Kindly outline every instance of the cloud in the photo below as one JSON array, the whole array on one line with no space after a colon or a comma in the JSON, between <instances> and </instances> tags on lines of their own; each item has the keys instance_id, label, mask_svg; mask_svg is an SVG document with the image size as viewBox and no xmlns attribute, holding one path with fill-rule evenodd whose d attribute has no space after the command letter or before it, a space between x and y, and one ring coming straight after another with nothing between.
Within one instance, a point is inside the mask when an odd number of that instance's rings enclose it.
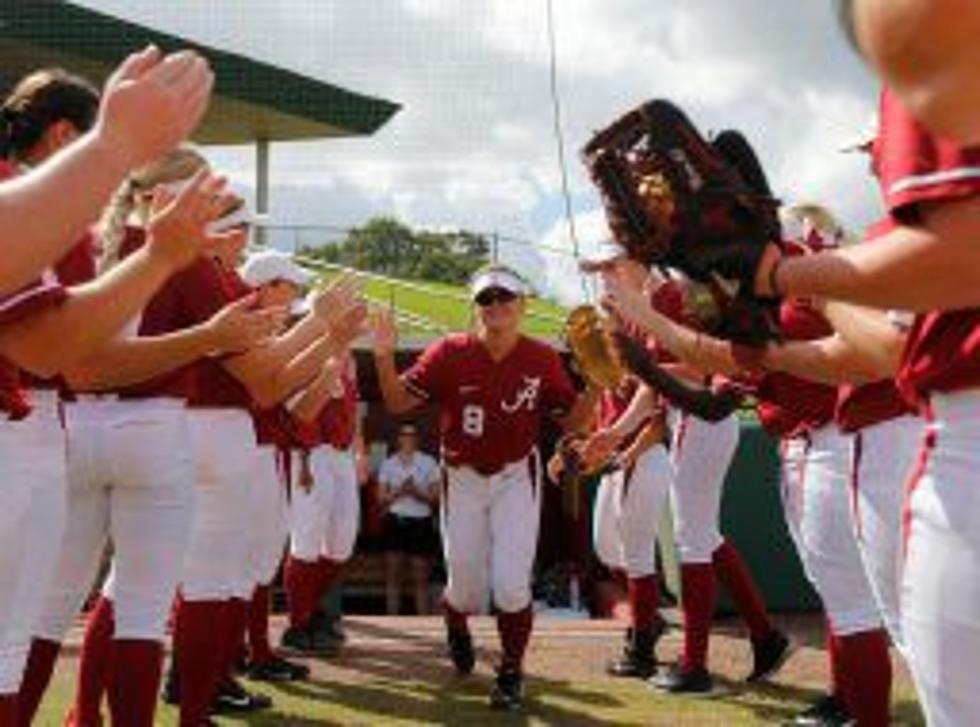
<instances>
[{"instance_id":1,"label":"cloud","mask_svg":"<svg viewBox=\"0 0 980 727\"><path fill-rule=\"evenodd\" d=\"M401 103L405 109L372 138L275 145L272 152L273 218L345 227L375 214L394 214L413 224L497 231L509 237L567 246L549 87L545 1L379 0L346 3L338 0L252 0L170 1L87 0L85 4ZM573 209L584 237L601 228L598 200L574 154L592 132L635 104L658 95L680 101L704 129L742 128L757 145L775 188L787 199L820 199L835 208L855 227L869 222L877 212L876 195L860 160L839 155L835 148L865 124L875 105L872 82L840 38L828 3L775 3L770 0L659 0L554 0L563 116ZM530 253L509 244L525 264L543 266L547 288L563 294L580 286L574 268L551 253ZM215 149L212 157L241 184L252 183L252 151Z\"/></svg>"}]
</instances>

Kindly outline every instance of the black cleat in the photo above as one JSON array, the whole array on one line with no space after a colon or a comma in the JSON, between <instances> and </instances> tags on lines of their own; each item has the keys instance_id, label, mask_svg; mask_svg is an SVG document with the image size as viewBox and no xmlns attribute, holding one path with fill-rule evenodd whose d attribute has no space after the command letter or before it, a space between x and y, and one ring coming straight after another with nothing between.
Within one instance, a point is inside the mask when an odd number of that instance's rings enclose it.
<instances>
[{"instance_id":1,"label":"black cleat","mask_svg":"<svg viewBox=\"0 0 980 727\"><path fill-rule=\"evenodd\" d=\"M475 665L476 658L471 635L468 629L448 629L447 634L447 642L449 655L458 675L466 675L472 673Z\"/></svg>"},{"instance_id":2,"label":"black cleat","mask_svg":"<svg viewBox=\"0 0 980 727\"><path fill-rule=\"evenodd\" d=\"M786 724L790 727L847 727L856 724L855 720L851 717L843 703L832 695L825 695Z\"/></svg>"},{"instance_id":3,"label":"black cleat","mask_svg":"<svg viewBox=\"0 0 980 727\"><path fill-rule=\"evenodd\" d=\"M247 675L250 680L277 683L305 680L309 674L309 668L304 665L292 662L274 655L270 661L253 664L247 668Z\"/></svg>"},{"instance_id":4,"label":"black cleat","mask_svg":"<svg viewBox=\"0 0 980 727\"><path fill-rule=\"evenodd\" d=\"M777 673L794 651L794 646L785 634L777 630L773 630L767 637L759 641L752 641L753 661L753 669L745 680L750 683L765 680Z\"/></svg>"},{"instance_id":5,"label":"black cleat","mask_svg":"<svg viewBox=\"0 0 980 727\"><path fill-rule=\"evenodd\" d=\"M638 632L631 628L627 630L625 642L621 656L608 662L606 670L610 676L648 679L656 673L657 663L655 655L656 645L665 630L665 624L663 620L658 618L652 629L645 632Z\"/></svg>"},{"instance_id":6,"label":"black cleat","mask_svg":"<svg viewBox=\"0 0 980 727\"><path fill-rule=\"evenodd\" d=\"M306 627L290 626L283 632L280 643L282 649L295 653L312 656L323 656L327 657L334 656L339 652L339 645L335 642L318 637L312 623Z\"/></svg>"},{"instance_id":7,"label":"black cleat","mask_svg":"<svg viewBox=\"0 0 980 727\"><path fill-rule=\"evenodd\" d=\"M498 671L490 697L490 704L495 709L510 711L520 710L523 706L525 693L523 676L519 669L501 667Z\"/></svg>"},{"instance_id":8,"label":"black cleat","mask_svg":"<svg viewBox=\"0 0 980 727\"><path fill-rule=\"evenodd\" d=\"M656 689L673 694L698 695L711 695L714 691L714 684L710 673L703 667L690 670L684 670L681 665L677 663L658 673L648 682Z\"/></svg>"},{"instance_id":9,"label":"black cleat","mask_svg":"<svg viewBox=\"0 0 980 727\"><path fill-rule=\"evenodd\" d=\"M233 677L223 680L216 697L212 712L217 713L250 713L270 708L273 700L264 695L247 691Z\"/></svg>"}]
</instances>

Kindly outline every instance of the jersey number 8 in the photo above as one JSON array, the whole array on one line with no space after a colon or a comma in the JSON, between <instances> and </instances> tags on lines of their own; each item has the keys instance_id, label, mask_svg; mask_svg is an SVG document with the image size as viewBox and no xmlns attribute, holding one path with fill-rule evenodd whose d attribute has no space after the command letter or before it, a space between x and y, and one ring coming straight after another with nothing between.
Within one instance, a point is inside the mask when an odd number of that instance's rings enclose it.
<instances>
[{"instance_id":1,"label":"jersey number 8","mask_svg":"<svg viewBox=\"0 0 980 727\"><path fill-rule=\"evenodd\" d=\"M473 438L479 438L483 436L484 430L485 412L481 406L473 405L465 405L462 411L462 429L465 434Z\"/></svg>"}]
</instances>

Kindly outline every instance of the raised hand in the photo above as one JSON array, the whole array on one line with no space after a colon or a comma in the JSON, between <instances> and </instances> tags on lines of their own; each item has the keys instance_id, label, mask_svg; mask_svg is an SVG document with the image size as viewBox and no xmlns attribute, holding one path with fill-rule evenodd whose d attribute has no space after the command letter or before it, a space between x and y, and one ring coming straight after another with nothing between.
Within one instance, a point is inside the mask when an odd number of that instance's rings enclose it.
<instances>
[{"instance_id":1,"label":"raised hand","mask_svg":"<svg viewBox=\"0 0 980 727\"><path fill-rule=\"evenodd\" d=\"M318 317L329 327L336 323L347 309L352 301L362 300L363 278L352 273L343 273L321 289L315 292L311 299L312 312Z\"/></svg>"},{"instance_id":2,"label":"raised hand","mask_svg":"<svg viewBox=\"0 0 980 727\"><path fill-rule=\"evenodd\" d=\"M375 353L379 355L386 355L393 354L397 347L398 337L391 309L378 307L373 313L372 320L372 329Z\"/></svg>"},{"instance_id":3,"label":"raised hand","mask_svg":"<svg viewBox=\"0 0 980 727\"><path fill-rule=\"evenodd\" d=\"M581 450L581 456L584 462L604 462L610 460L622 442L622 435L610 428L597 430L583 444Z\"/></svg>"},{"instance_id":4,"label":"raised hand","mask_svg":"<svg viewBox=\"0 0 980 727\"><path fill-rule=\"evenodd\" d=\"M153 45L126 58L106 83L95 129L96 135L130 168L151 162L175 146L190 135L208 108L214 81L214 77L207 60L192 51L183 51L165 56Z\"/></svg>"},{"instance_id":5,"label":"raised hand","mask_svg":"<svg viewBox=\"0 0 980 727\"><path fill-rule=\"evenodd\" d=\"M209 340L214 354L236 353L245 351L262 344L272 337L282 328L288 315L288 309L281 307L254 309L258 297L254 293L229 304L212 316L206 324Z\"/></svg>"},{"instance_id":6,"label":"raised hand","mask_svg":"<svg viewBox=\"0 0 980 727\"><path fill-rule=\"evenodd\" d=\"M156 192L148 226L148 250L156 257L175 270L190 265L200 254L208 252L237 235L248 234L238 230L219 233L208 232L208 225L226 210L234 196L225 190L226 180L203 169L198 171L177 195L162 189Z\"/></svg>"}]
</instances>

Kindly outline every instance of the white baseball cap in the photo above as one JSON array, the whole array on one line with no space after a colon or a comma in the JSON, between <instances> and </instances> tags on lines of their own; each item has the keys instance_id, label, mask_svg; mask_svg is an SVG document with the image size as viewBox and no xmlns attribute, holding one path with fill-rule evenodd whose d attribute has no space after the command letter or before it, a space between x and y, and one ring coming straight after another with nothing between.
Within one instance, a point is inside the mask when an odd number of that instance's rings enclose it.
<instances>
[{"instance_id":1,"label":"white baseball cap","mask_svg":"<svg viewBox=\"0 0 980 727\"><path fill-rule=\"evenodd\" d=\"M627 251L623 246L613 239L604 239L598 246L596 250L580 260L579 267L581 271L588 273L596 272L603 266L615 260L627 257Z\"/></svg>"},{"instance_id":2,"label":"white baseball cap","mask_svg":"<svg viewBox=\"0 0 980 727\"><path fill-rule=\"evenodd\" d=\"M521 296L528 294L527 285L518 274L502 266L491 266L477 271L471 281L470 287L471 299L475 300L483 291L494 288L500 288Z\"/></svg>"},{"instance_id":3,"label":"white baseball cap","mask_svg":"<svg viewBox=\"0 0 980 727\"><path fill-rule=\"evenodd\" d=\"M244 281L253 287L257 287L278 280L287 281L301 287L309 284L313 279L313 275L296 263L290 255L277 250L266 249L255 252L249 255L239 271Z\"/></svg>"}]
</instances>

